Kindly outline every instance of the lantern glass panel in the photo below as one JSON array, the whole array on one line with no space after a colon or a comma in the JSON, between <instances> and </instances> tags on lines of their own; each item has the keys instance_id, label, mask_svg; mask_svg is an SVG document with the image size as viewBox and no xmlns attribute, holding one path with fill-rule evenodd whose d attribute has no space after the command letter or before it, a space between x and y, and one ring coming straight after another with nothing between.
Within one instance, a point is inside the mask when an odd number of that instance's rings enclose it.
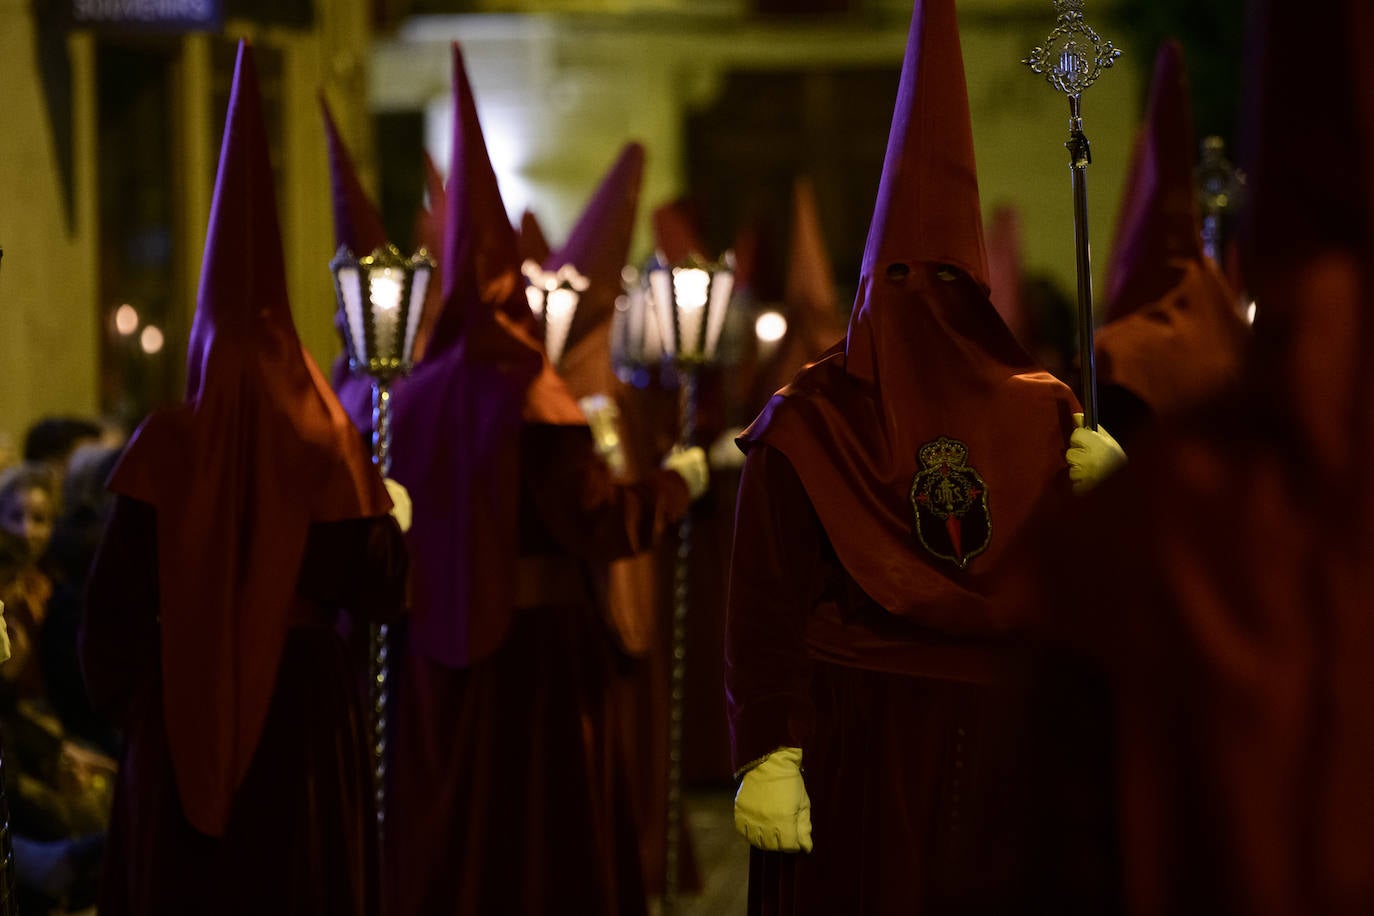
<instances>
[{"instance_id":1,"label":"lantern glass panel","mask_svg":"<svg viewBox=\"0 0 1374 916\"><path fill-rule=\"evenodd\" d=\"M733 273L728 270L714 272L711 278L707 333L705 343L705 358L714 359L717 351L722 331L724 327L733 290Z\"/></svg>"},{"instance_id":2,"label":"lantern glass panel","mask_svg":"<svg viewBox=\"0 0 1374 916\"><path fill-rule=\"evenodd\" d=\"M664 265L655 265L649 272L649 295L661 335L660 342L666 355L673 356L676 352L676 335L672 332L675 326L673 284L671 270Z\"/></svg>"},{"instance_id":3,"label":"lantern glass panel","mask_svg":"<svg viewBox=\"0 0 1374 916\"><path fill-rule=\"evenodd\" d=\"M368 358L360 269L353 265L339 267L336 274L352 355L355 361L365 365Z\"/></svg>"},{"instance_id":4,"label":"lantern glass panel","mask_svg":"<svg viewBox=\"0 0 1374 916\"><path fill-rule=\"evenodd\" d=\"M431 269L423 263L414 270L411 286L410 305L402 354L403 361L409 363L413 357L418 328L424 312L424 307L431 275Z\"/></svg>"},{"instance_id":5,"label":"lantern glass panel","mask_svg":"<svg viewBox=\"0 0 1374 916\"><path fill-rule=\"evenodd\" d=\"M400 308L405 289L405 271L389 267L374 267L369 272L369 293L373 334L373 352L370 357L388 362L400 360L402 340L400 321Z\"/></svg>"}]
</instances>

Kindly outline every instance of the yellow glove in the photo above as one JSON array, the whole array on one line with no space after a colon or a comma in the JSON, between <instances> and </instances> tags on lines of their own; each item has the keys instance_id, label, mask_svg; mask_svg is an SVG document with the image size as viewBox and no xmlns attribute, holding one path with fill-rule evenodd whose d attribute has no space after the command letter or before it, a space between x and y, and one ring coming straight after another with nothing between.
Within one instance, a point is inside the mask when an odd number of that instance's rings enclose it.
<instances>
[{"instance_id":1,"label":"yellow glove","mask_svg":"<svg viewBox=\"0 0 1374 916\"><path fill-rule=\"evenodd\" d=\"M734 812L736 830L752 845L763 850L789 852L810 852L813 847L811 832L811 806L801 771L802 749L788 746L775 751L745 773L735 799Z\"/></svg>"},{"instance_id":2,"label":"yellow glove","mask_svg":"<svg viewBox=\"0 0 1374 916\"><path fill-rule=\"evenodd\" d=\"M403 534L411 528L413 513L412 501L406 488L398 482L390 478L385 478L384 482L388 493L393 503L391 514L396 521Z\"/></svg>"},{"instance_id":3,"label":"yellow glove","mask_svg":"<svg viewBox=\"0 0 1374 916\"><path fill-rule=\"evenodd\" d=\"M1069 469L1073 492L1077 494L1086 493L1115 473L1127 463L1127 456L1115 439L1102 426L1095 431L1084 428L1084 415L1077 412L1074 416L1076 428L1070 436L1070 445L1065 456Z\"/></svg>"},{"instance_id":4,"label":"yellow glove","mask_svg":"<svg viewBox=\"0 0 1374 916\"><path fill-rule=\"evenodd\" d=\"M673 448L661 463L664 468L675 472L682 477L687 486L692 500L696 500L708 491L710 479L710 471L704 450L700 447L682 448Z\"/></svg>"},{"instance_id":5,"label":"yellow glove","mask_svg":"<svg viewBox=\"0 0 1374 916\"><path fill-rule=\"evenodd\" d=\"M0 600L0 662L8 661L12 654L12 648L7 624L4 618L4 604Z\"/></svg>"}]
</instances>

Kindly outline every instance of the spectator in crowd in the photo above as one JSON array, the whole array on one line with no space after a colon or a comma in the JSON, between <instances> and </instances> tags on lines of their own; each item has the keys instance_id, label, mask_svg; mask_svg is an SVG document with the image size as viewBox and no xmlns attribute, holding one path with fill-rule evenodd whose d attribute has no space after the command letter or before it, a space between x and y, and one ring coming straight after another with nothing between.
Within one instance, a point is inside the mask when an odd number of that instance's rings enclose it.
<instances>
[{"instance_id":1,"label":"spectator in crowd","mask_svg":"<svg viewBox=\"0 0 1374 916\"><path fill-rule=\"evenodd\" d=\"M27 463L35 463L47 465L58 481L65 475L67 462L76 449L82 445L98 443L106 432L98 423L85 419L73 417L45 417L34 424L26 434L23 447L23 460Z\"/></svg>"}]
</instances>

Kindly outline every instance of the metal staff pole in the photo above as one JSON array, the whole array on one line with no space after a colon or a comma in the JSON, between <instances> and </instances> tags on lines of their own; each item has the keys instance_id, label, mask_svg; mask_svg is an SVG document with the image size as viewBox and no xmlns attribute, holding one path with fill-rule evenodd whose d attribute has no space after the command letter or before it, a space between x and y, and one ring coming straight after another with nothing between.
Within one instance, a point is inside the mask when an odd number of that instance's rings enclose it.
<instances>
[{"instance_id":1,"label":"metal staff pole","mask_svg":"<svg viewBox=\"0 0 1374 916\"><path fill-rule=\"evenodd\" d=\"M1103 71L1113 66L1122 53L1085 24L1083 10L1084 0L1053 0L1059 20L1043 45L1035 48L1024 62L1035 73L1044 75L1051 86L1067 95L1070 109L1070 136L1065 145L1070 154L1071 178L1074 201L1074 212L1080 364L1082 375L1081 399L1087 428L1097 429L1097 405L1093 302L1086 175L1091 159L1090 144L1084 132L1081 111L1082 93L1094 84Z\"/></svg>"},{"instance_id":2,"label":"metal staff pole","mask_svg":"<svg viewBox=\"0 0 1374 916\"><path fill-rule=\"evenodd\" d=\"M677 912L683 814L682 793L682 767L686 680L686 630L690 601L690 561L692 546L692 513L690 509L680 523L677 555L675 561L671 653L669 764L667 828L665 840L664 915L671 916ZM683 448L690 447L697 420L698 369L694 366L682 365L678 371L681 399L680 416L681 424L680 441Z\"/></svg>"},{"instance_id":3,"label":"metal staff pole","mask_svg":"<svg viewBox=\"0 0 1374 916\"><path fill-rule=\"evenodd\" d=\"M380 842L385 825L388 722L390 678L389 651L389 629L386 623L371 626L371 651L369 661L369 675L374 772L374 805ZM391 465L391 397L389 381L375 375L372 380L373 405L372 420L372 459L384 479L389 477Z\"/></svg>"},{"instance_id":4,"label":"metal staff pole","mask_svg":"<svg viewBox=\"0 0 1374 916\"><path fill-rule=\"evenodd\" d=\"M330 262L352 371L369 376L372 383L372 459L384 479L389 476L391 465L391 384L411 370L415 339L431 274L435 265L423 248L407 259L394 246L388 245L360 258L342 246ZM375 811L379 841L385 827L388 718L390 677L388 627L380 623L371 628L371 656L369 664L370 711L375 784Z\"/></svg>"}]
</instances>

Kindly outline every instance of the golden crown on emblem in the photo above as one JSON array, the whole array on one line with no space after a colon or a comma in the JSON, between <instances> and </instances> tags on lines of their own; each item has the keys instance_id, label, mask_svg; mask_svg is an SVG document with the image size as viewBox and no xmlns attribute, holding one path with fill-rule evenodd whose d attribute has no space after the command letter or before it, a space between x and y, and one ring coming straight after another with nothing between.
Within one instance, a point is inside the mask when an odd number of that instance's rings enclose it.
<instances>
[{"instance_id":1,"label":"golden crown on emblem","mask_svg":"<svg viewBox=\"0 0 1374 916\"><path fill-rule=\"evenodd\" d=\"M919 459L923 466L930 468L951 467L962 467L966 463L968 451L966 445L951 439L943 437L935 441L922 446L919 452Z\"/></svg>"}]
</instances>

